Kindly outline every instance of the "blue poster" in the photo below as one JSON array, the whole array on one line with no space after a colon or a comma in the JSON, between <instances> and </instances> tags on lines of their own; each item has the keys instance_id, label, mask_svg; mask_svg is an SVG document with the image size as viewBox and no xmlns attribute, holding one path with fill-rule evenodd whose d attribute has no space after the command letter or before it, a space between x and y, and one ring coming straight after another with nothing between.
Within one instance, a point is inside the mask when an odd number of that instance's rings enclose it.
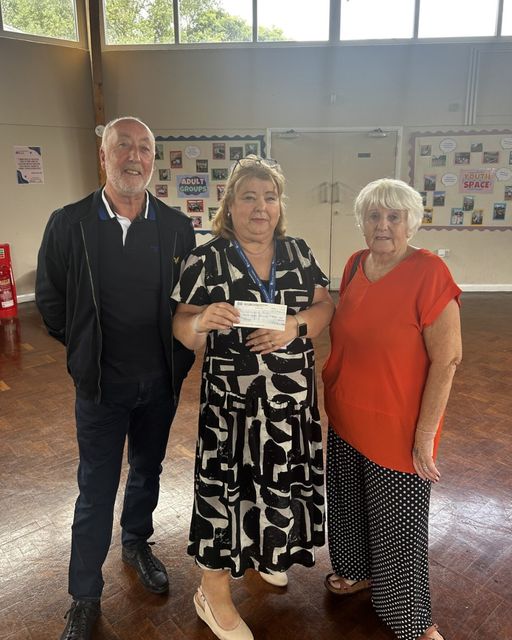
<instances>
[{"instance_id":1,"label":"blue poster","mask_svg":"<svg viewBox=\"0 0 512 640\"><path fill-rule=\"evenodd\" d=\"M192 197L207 198L209 197L209 177L206 175L176 175L177 194L178 198L188 198Z\"/></svg>"}]
</instances>

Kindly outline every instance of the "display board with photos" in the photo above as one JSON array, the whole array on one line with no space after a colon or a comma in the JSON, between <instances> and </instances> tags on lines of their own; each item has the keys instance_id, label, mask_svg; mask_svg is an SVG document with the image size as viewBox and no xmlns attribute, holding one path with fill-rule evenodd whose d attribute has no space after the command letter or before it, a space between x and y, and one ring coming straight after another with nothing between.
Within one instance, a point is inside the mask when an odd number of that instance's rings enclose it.
<instances>
[{"instance_id":1,"label":"display board with photos","mask_svg":"<svg viewBox=\"0 0 512 640\"><path fill-rule=\"evenodd\" d=\"M423 198L424 210L422 229L512 230L512 131L486 131L445 132L441 133L417 132L411 135L410 158L410 178L412 186L419 191Z\"/></svg>"},{"instance_id":2,"label":"display board with photos","mask_svg":"<svg viewBox=\"0 0 512 640\"><path fill-rule=\"evenodd\" d=\"M263 135L209 136L182 136L156 137L155 169L150 186L151 191L168 205L179 209L191 217L194 227L198 232L210 229L212 220L217 210L225 188L225 184L231 168L236 161L250 154L265 157L265 143Z\"/></svg>"}]
</instances>

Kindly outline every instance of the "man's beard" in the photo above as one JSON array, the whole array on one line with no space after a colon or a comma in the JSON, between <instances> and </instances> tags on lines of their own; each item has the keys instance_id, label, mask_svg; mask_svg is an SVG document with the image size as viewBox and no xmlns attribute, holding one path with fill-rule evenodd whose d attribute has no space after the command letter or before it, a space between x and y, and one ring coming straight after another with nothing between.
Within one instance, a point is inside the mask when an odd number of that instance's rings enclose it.
<instances>
[{"instance_id":1,"label":"man's beard","mask_svg":"<svg viewBox=\"0 0 512 640\"><path fill-rule=\"evenodd\" d=\"M138 176L126 174L124 169L122 170L118 168L109 170L108 163L106 167L108 179L111 184L120 195L129 196L134 196L143 193L149 184L151 179L151 174L145 180L142 172Z\"/></svg>"}]
</instances>

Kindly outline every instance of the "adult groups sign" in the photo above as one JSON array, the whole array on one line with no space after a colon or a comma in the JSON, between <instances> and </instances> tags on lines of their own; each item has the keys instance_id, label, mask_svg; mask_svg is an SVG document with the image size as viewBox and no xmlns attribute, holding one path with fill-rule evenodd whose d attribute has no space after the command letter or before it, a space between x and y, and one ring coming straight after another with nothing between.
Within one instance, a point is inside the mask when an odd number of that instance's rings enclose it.
<instances>
[{"instance_id":1,"label":"adult groups sign","mask_svg":"<svg viewBox=\"0 0 512 640\"><path fill-rule=\"evenodd\" d=\"M459 190L462 193L492 193L494 189L495 175L495 169L469 169L460 171Z\"/></svg>"},{"instance_id":2,"label":"adult groups sign","mask_svg":"<svg viewBox=\"0 0 512 640\"><path fill-rule=\"evenodd\" d=\"M186 175L176 175L177 196L180 198L209 198L209 177L205 175L184 174Z\"/></svg>"}]
</instances>

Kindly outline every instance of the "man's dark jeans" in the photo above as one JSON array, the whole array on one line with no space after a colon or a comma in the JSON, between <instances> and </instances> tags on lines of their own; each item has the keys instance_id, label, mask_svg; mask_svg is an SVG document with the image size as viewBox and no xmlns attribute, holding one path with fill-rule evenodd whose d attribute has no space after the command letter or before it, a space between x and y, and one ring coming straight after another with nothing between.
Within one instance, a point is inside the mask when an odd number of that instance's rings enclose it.
<instances>
[{"instance_id":1,"label":"man's dark jeans","mask_svg":"<svg viewBox=\"0 0 512 640\"><path fill-rule=\"evenodd\" d=\"M103 586L102 569L112 538L113 512L120 476L125 439L128 438L128 460L130 468L126 486L121 520L123 545L132 545L148 539L153 533L152 514L158 502L159 480L171 425L176 409L169 379L166 377L139 382L107 383L102 384L102 402L98 405L76 395L76 417L79 452L78 484L80 493L76 502L72 532L72 546L69 573L69 593L76 599L99 599Z\"/></svg>"}]
</instances>

